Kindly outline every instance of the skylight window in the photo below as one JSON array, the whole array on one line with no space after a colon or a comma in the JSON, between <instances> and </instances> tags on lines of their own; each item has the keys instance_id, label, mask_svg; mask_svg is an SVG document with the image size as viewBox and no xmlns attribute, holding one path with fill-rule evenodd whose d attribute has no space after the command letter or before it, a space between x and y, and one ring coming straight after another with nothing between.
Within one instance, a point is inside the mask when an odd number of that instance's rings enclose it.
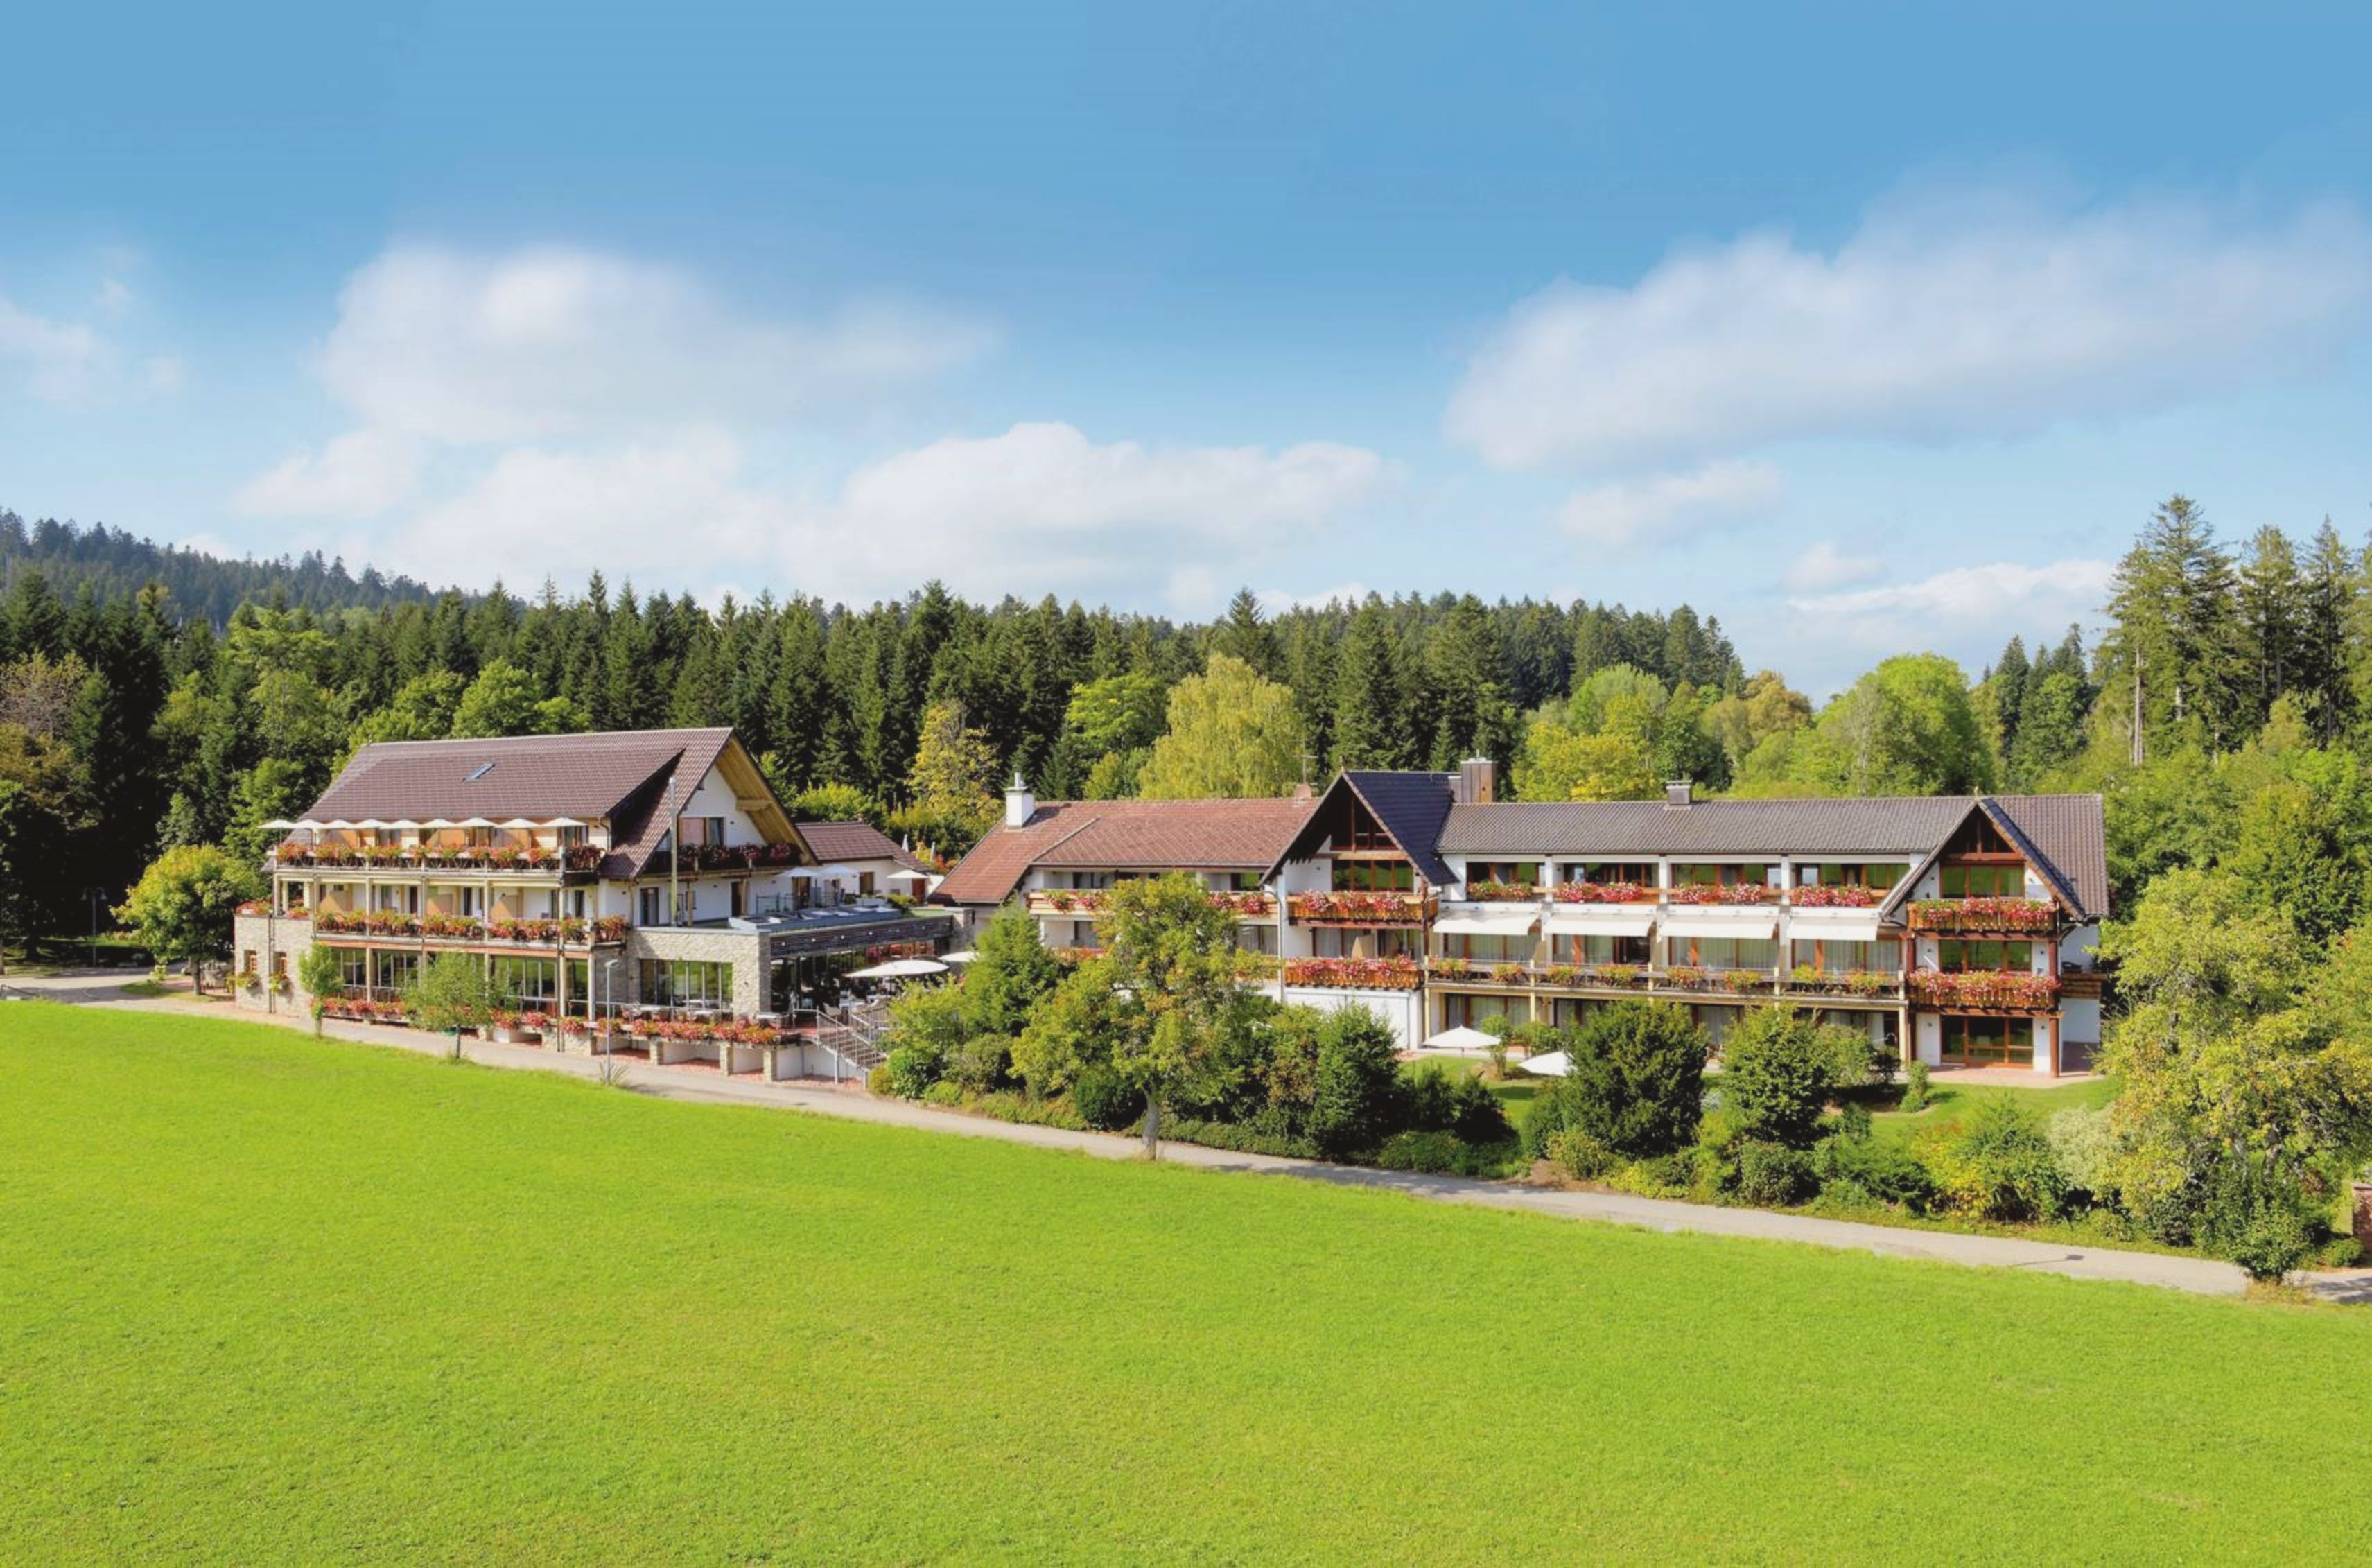
<instances>
[{"instance_id":1,"label":"skylight window","mask_svg":"<svg viewBox=\"0 0 2372 1568\"><path fill-rule=\"evenodd\" d=\"M489 761L480 764L467 775L467 782L475 782L493 770L495 765L494 761Z\"/></svg>"}]
</instances>

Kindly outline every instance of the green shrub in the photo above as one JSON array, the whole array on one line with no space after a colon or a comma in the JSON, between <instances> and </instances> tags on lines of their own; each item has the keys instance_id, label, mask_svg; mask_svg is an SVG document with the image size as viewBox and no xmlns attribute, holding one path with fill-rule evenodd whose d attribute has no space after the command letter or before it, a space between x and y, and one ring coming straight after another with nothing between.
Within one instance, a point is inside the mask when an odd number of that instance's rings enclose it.
<instances>
[{"instance_id":1,"label":"green shrub","mask_svg":"<svg viewBox=\"0 0 2372 1568\"><path fill-rule=\"evenodd\" d=\"M2366 1253L2362 1243L2354 1236L2338 1236L2328 1240L2316 1251L2316 1267L2326 1269L2341 1269L2355 1267L2362 1263Z\"/></svg>"},{"instance_id":2,"label":"green shrub","mask_svg":"<svg viewBox=\"0 0 2372 1568\"><path fill-rule=\"evenodd\" d=\"M1768 1141L1749 1141L1738 1150L1736 1193L1745 1203L1769 1207L1795 1204L1810 1196L1817 1187L1810 1156L1804 1150Z\"/></svg>"},{"instance_id":3,"label":"green shrub","mask_svg":"<svg viewBox=\"0 0 2372 1568\"><path fill-rule=\"evenodd\" d=\"M1080 1120L1091 1128L1106 1131L1120 1131L1134 1124L1144 1114L1145 1101L1142 1093L1109 1066L1096 1065L1081 1070L1072 1088L1071 1099Z\"/></svg>"},{"instance_id":4,"label":"green shrub","mask_svg":"<svg viewBox=\"0 0 2372 1568\"><path fill-rule=\"evenodd\" d=\"M1566 1129L1556 1133L1548 1140L1545 1157L1565 1177L1577 1180L1593 1180L1602 1178L1621 1164L1619 1156L1587 1133L1577 1129Z\"/></svg>"},{"instance_id":5,"label":"green shrub","mask_svg":"<svg viewBox=\"0 0 2372 1568\"><path fill-rule=\"evenodd\" d=\"M866 1089L876 1097L888 1098L897 1093L890 1069L886 1060L871 1068L866 1076Z\"/></svg>"},{"instance_id":6,"label":"green shrub","mask_svg":"<svg viewBox=\"0 0 2372 1568\"><path fill-rule=\"evenodd\" d=\"M1840 1071L1836 1040L1806 1016L1783 1007L1752 1008L1723 1043L1722 1100L1759 1140L1798 1148L1808 1147L1817 1137L1824 1109Z\"/></svg>"},{"instance_id":7,"label":"green shrub","mask_svg":"<svg viewBox=\"0 0 2372 1568\"><path fill-rule=\"evenodd\" d=\"M1286 1137L1260 1132L1239 1124L1180 1119L1162 1121L1161 1135L1171 1140L1236 1152L1299 1158L1319 1158L1320 1151L1306 1138Z\"/></svg>"},{"instance_id":8,"label":"green shrub","mask_svg":"<svg viewBox=\"0 0 2372 1568\"><path fill-rule=\"evenodd\" d=\"M2212 1185L2199 1222L2200 1239L2208 1249L2238 1264L2254 1280L2277 1283L2309 1260L2316 1248L2315 1224L2304 1194L2292 1186L2262 1178L2253 1172L2241 1169L2226 1171Z\"/></svg>"},{"instance_id":9,"label":"green shrub","mask_svg":"<svg viewBox=\"0 0 2372 1568\"><path fill-rule=\"evenodd\" d=\"M960 1107L964 1101L964 1093L960 1086L951 1080L943 1079L928 1085L922 1092L921 1098L924 1104L940 1107Z\"/></svg>"},{"instance_id":10,"label":"green shrub","mask_svg":"<svg viewBox=\"0 0 2372 1568\"><path fill-rule=\"evenodd\" d=\"M2110 1107L2073 1108L2056 1112L2046 1124L2046 1133L2067 1189L2095 1201L2104 1201L2113 1191L2111 1174L2117 1154L2117 1139L2112 1130Z\"/></svg>"},{"instance_id":11,"label":"green shrub","mask_svg":"<svg viewBox=\"0 0 2372 1568\"><path fill-rule=\"evenodd\" d=\"M1460 1075L1452 1086L1448 1130L1466 1144L1480 1146L1503 1144L1514 1136L1514 1129L1500 1100L1477 1075Z\"/></svg>"},{"instance_id":12,"label":"green shrub","mask_svg":"<svg viewBox=\"0 0 2372 1568\"><path fill-rule=\"evenodd\" d=\"M1927 1141L1922 1151L1941 1203L1990 1220L2013 1221L2052 1218L2062 1211L2066 1189L2054 1149L2034 1115L2007 1098L1994 1097L1982 1100L1965 1124L1954 1133Z\"/></svg>"},{"instance_id":13,"label":"green shrub","mask_svg":"<svg viewBox=\"0 0 2372 1568\"><path fill-rule=\"evenodd\" d=\"M1913 1060L1905 1069L1905 1088L1899 1107L1905 1113L1914 1113L1926 1109L1930 1093L1930 1069L1924 1062Z\"/></svg>"},{"instance_id":14,"label":"green shrub","mask_svg":"<svg viewBox=\"0 0 2372 1568\"><path fill-rule=\"evenodd\" d=\"M1579 1126L1610 1148L1634 1159L1667 1154L1684 1147L1694 1137L1703 1108L1706 1036L1681 1007L1665 1003L1623 1000L1595 1011L1565 1041L1573 1069L1536 1099L1526 1127L1527 1154L1545 1150L1547 1139L1566 1126Z\"/></svg>"},{"instance_id":15,"label":"green shrub","mask_svg":"<svg viewBox=\"0 0 2372 1568\"><path fill-rule=\"evenodd\" d=\"M1454 1118L1452 1077L1437 1061L1420 1064L1406 1079L1404 1119L1407 1129L1421 1132L1448 1132ZM1459 1074L1459 1078L1470 1078L1468 1074Z\"/></svg>"},{"instance_id":16,"label":"green shrub","mask_svg":"<svg viewBox=\"0 0 2372 1568\"><path fill-rule=\"evenodd\" d=\"M891 1051L884 1063L891 1090L901 1098L921 1098L925 1091L940 1081L945 1065L945 1058L931 1046L917 1044L899 1047Z\"/></svg>"},{"instance_id":17,"label":"green shrub","mask_svg":"<svg viewBox=\"0 0 2372 1568\"><path fill-rule=\"evenodd\" d=\"M1843 1106L1835 1132L1836 1136L1850 1142L1865 1142L1871 1138L1874 1129L1873 1117L1868 1106L1854 1100Z\"/></svg>"},{"instance_id":18,"label":"green shrub","mask_svg":"<svg viewBox=\"0 0 2372 1568\"><path fill-rule=\"evenodd\" d=\"M965 1041L948 1063L948 1075L969 1092L980 1096L1001 1088L1012 1082L1010 1071L1013 1041L1009 1036L981 1035Z\"/></svg>"},{"instance_id":19,"label":"green shrub","mask_svg":"<svg viewBox=\"0 0 2372 1568\"><path fill-rule=\"evenodd\" d=\"M1695 1165L1688 1153L1657 1156L1624 1166L1610 1173L1607 1183L1618 1190L1647 1197L1669 1198L1686 1197L1692 1191L1695 1178Z\"/></svg>"},{"instance_id":20,"label":"green shrub","mask_svg":"<svg viewBox=\"0 0 2372 1568\"><path fill-rule=\"evenodd\" d=\"M1875 1195L1853 1178L1840 1178L1822 1184L1817 1201L1818 1206L1843 1211L1865 1211L1881 1206Z\"/></svg>"},{"instance_id":21,"label":"green shrub","mask_svg":"<svg viewBox=\"0 0 2372 1568\"><path fill-rule=\"evenodd\" d=\"M1378 1150L1376 1164L1385 1170L1443 1174L1457 1173L1464 1168L1466 1149L1459 1140L1446 1131L1411 1130L1388 1136Z\"/></svg>"},{"instance_id":22,"label":"green shrub","mask_svg":"<svg viewBox=\"0 0 2372 1568\"><path fill-rule=\"evenodd\" d=\"M1812 1154L1812 1167L1825 1192L1842 1191L1839 1202L1894 1203L1914 1210L1924 1209L1932 1198L1934 1184L1924 1165L1909 1150L1899 1144L1847 1136L1842 1132L1818 1144Z\"/></svg>"},{"instance_id":23,"label":"green shrub","mask_svg":"<svg viewBox=\"0 0 2372 1568\"><path fill-rule=\"evenodd\" d=\"M1308 1121L1309 1139L1326 1155L1337 1157L1376 1145L1404 1119L1405 1093L1397 1061L1398 1042L1388 1023L1366 1007L1345 1006L1329 1015L1320 1033L1314 1096Z\"/></svg>"}]
</instances>

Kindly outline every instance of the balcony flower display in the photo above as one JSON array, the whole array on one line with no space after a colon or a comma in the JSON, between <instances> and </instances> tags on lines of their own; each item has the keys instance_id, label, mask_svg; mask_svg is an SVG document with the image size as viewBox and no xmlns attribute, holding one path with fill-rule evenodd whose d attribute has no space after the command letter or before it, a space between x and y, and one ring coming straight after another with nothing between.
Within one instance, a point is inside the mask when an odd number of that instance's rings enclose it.
<instances>
[{"instance_id":1,"label":"balcony flower display","mask_svg":"<svg viewBox=\"0 0 2372 1568\"><path fill-rule=\"evenodd\" d=\"M601 847L588 843L568 846L564 854L564 869L576 872L589 872L598 869L605 853Z\"/></svg>"},{"instance_id":2,"label":"balcony flower display","mask_svg":"<svg viewBox=\"0 0 2372 1568\"><path fill-rule=\"evenodd\" d=\"M1240 981L1256 981L1274 979L1280 971L1281 960L1276 955L1240 950L1234 958L1234 975Z\"/></svg>"},{"instance_id":3,"label":"balcony flower display","mask_svg":"<svg viewBox=\"0 0 2372 1568\"><path fill-rule=\"evenodd\" d=\"M1770 901L1774 896L1774 889L1766 885L1758 883L1715 884L1692 883L1677 885L1664 891L1666 899L1674 905L1753 905Z\"/></svg>"},{"instance_id":4,"label":"balcony flower display","mask_svg":"<svg viewBox=\"0 0 2372 1568\"><path fill-rule=\"evenodd\" d=\"M1429 971L1437 978L1453 981L1460 981L1469 978L1471 972L1471 966L1469 960L1461 957L1443 956L1431 958L1428 964Z\"/></svg>"},{"instance_id":5,"label":"balcony flower display","mask_svg":"<svg viewBox=\"0 0 2372 1568\"><path fill-rule=\"evenodd\" d=\"M1642 981L1643 971L1639 966L1629 964L1610 964L1597 967L1591 978L1599 983L1624 988L1634 987Z\"/></svg>"},{"instance_id":6,"label":"balcony flower display","mask_svg":"<svg viewBox=\"0 0 2372 1568\"><path fill-rule=\"evenodd\" d=\"M1715 982L1719 987L1737 993L1759 993L1774 989L1776 981L1773 975L1768 970L1750 969L1732 969L1719 972Z\"/></svg>"},{"instance_id":7,"label":"balcony flower display","mask_svg":"<svg viewBox=\"0 0 2372 1568\"><path fill-rule=\"evenodd\" d=\"M1424 903L1415 893L1352 891L1323 891L1294 895L1288 900L1293 918L1302 922L1355 925L1399 925L1421 923Z\"/></svg>"},{"instance_id":8,"label":"balcony flower display","mask_svg":"<svg viewBox=\"0 0 2372 1568\"><path fill-rule=\"evenodd\" d=\"M1529 976L1527 966L1517 962L1504 962L1494 966L1491 972L1491 978L1494 983L1502 985L1521 985L1527 982Z\"/></svg>"},{"instance_id":9,"label":"balcony flower display","mask_svg":"<svg viewBox=\"0 0 2372 1568\"><path fill-rule=\"evenodd\" d=\"M629 923L623 916L601 916L592 923L592 935L596 944L617 944L625 940Z\"/></svg>"},{"instance_id":10,"label":"balcony flower display","mask_svg":"<svg viewBox=\"0 0 2372 1568\"><path fill-rule=\"evenodd\" d=\"M1910 904L1911 925L1919 930L1968 932L2041 932L2050 930L2056 921L2056 908L2050 900L2006 897L1920 900Z\"/></svg>"},{"instance_id":11,"label":"balcony flower display","mask_svg":"<svg viewBox=\"0 0 2372 1568\"><path fill-rule=\"evenodd\" d=\"M1666 984L1683 989L1699 989L1706 982L1707 971L1697 967L1683 965L1674 965L1666 967L1661 977Z\"/></svg>"},{"instance_id":12,"label":"balcony flower display","mask_svg":"<svg viewBox=\"0 0 2372 1568\"><path fill-rule=\"evenodd\" d=\"M1464 886L1464 900L1468 901L1489 902L1509 902L1535 900L1542 896L1539 887L1526 884L1482 880L1467 882Z\"/></svg>"},{"instance_id":13,"label":"balcony flower display","mask_svg":"<svg viewBox=\"0 0 2372 1568\"><path fill-rule=\"evenodd\" d=\"M1657 889L1635 883L1580 881L1559 884L1550 889L1550 897L1561 903L1635 903L1655 901Z\"/></svg>"},{"instance_id":14,"label":"balcony flower display","mask_svg":"<svg viewBox=\"0 0 2372 1568\"><path fill-rule=\"evenodd\" d=\"M1288 959L1283 965L1283 979L1287 985L1346 989L1406 991L1417 989L1422 972L1414 960L1404 958L1313 958Z\"/></svg>"},{"instance_id":15,"label":"balcony flower display","mask_svg":"<svg viewBox=\"0 0 2372 1568\"><path fill-rule=\"evenodd\" d=\"M1920 971L1907 977L1912 999L1924 1006L1963 1007L2013 1011L2046 1011L2054 1006L2060 987L2055 976L1985 971L1956 973Z\"/></svg>"},{"instance_id":16,"label":"balcony flower display","mask_svg":"<svg viewBox=\"0 0 2372 1568\"><path fill-rule=\"evenodd\" d=\"M1581 983L1584 972L1576 966L1569 964L1552 964L1541 971L1541 979L1551 986L1570 988Z\"/></svg>"},{"instance_id":17,"label":"balcony flower display","mask_svg":"<svg viewBox=\"0 0 2372 1568\"><path fill-rule=\"evenodd\" d=\"M1239 916L1255 917L1273 914L1275 908L1273 898L1265 892L1252 891L1219 891L1209 894L1212 903L1221 910Z\"/></svg>"},{"instance_id":18,"label":"balcony flower display","mask_svg":"<svg viewBox=\"0 0 2372 1568\"><path fill-rule=\"evenodd\" d=\"M1874 907L1879 902L1881 895L1866 887L1842 886L1803 886L1789 890L1786 900L1796 908L1840 908L1859 909Z\"/></svg>"}]
</instances>

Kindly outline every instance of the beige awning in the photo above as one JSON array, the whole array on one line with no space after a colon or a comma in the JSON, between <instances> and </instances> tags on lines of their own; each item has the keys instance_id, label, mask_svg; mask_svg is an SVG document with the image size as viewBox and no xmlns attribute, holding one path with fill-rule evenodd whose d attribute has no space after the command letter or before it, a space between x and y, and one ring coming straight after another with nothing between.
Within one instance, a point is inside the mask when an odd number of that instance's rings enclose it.
<instances>
[{"instance_id":1,"label":"beige awning","mask_svg":"<svg viewBox=\"0 0 2372 1568\"><path fill-rule=\"evenodd\" d=\"M1790 917L1790 935L1797 941L1871 942L1879 939L1879 923L1873 914L1845 919L1807 919L1800 915Z\"/></svg>"},{"instance_id":2,"label":"beige awning","mask_svg":"<svg viewBox=\"0 0 2372 1568\"><path fill-rule=\"evenodd\" d=\"M1537 923L1537 915L1526 913L1445 917L1435 922L1433 930L1443 934L1489 936L1517 936L1530 935Z\"/></svg>"},{"instance_id":3,"label":"beige awning","mask_svg":"<svg viewBox=\"0 0 2372 1568\"><path fill-rule=\"evenodd\" d=\"M1653 912L1625 909L1585 912L1556 911L1548 917L1545 929L1552 935L1643 937L1649 935L1657 919Z\"/></svg>"},{"instance_id":4,"label":"beige awning","mask_svg":"<svg viewBox=\"0 0 2372 1568\"><path fill-rule=\"evenodd\" d=\"M1669 917L1663 923L1663 935L1675 938L1727 938L1746 940L1771 939L1776 935L1776 914L1759 912L1750 916L1722 917L1704 915L1683 915Z\"/></svg>"}]
</instances>

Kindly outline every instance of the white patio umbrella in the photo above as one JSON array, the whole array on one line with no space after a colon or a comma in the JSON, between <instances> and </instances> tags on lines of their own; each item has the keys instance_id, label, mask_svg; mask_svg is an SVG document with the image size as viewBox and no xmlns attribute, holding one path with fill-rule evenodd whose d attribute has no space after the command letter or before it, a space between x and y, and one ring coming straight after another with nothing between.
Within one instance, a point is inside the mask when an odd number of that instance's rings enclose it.
<instances>
[{"instance_id":1,"label":"white patio umbrella","mask_svg":"<svg viewBox=\"0 0 2372 1568\"><path fill-rule=\"evenodd\" d=\"M575 828L589 826L587 822L571 817L561 816L546 819L541 825L555 828Z\"/></svg>"},{"instance_id":2,"label":"white patio umbrella","mask_svg":"<svg viewBox=\"0 0 2372 1568\"><path fill-rule=\"evenodd\" d=\"M909 881L919 882L926 882L930 880L930 874L911 869L901 869L887 875L887 880L903 882Z\"/></svg>"},{"instance_id":3,"label":"white patio umbrella","mask_svg":"<svg viewBox=\"0 0 2372 1568\"><path fill-rule=\"evenodd\" d=\"M469 829L493 829L498 824L482 817L471 817L452 825L456 827Z\"/></svg>"},{"instance_id":4,"label":"white patio umbrella","mask_svg":"<svg viewBox=\"0 0 2372 1568\"><path fill-rule=\"evenodd\" d=\"M821 866L816 874L819 877L838 880L855 880L859 874L851 867L836 863Z\"/></svg>"},{"instance_id":5,"label":"white patio umbrella","mask_svg":"<svg viewBox=\"0 0 2372 1568\"><path fill-rule=\"evenodd\" d=\"M429 819L418 825L425 829L436 830L456 828L461 824L446 819L438 818Z\"/></svg>"},{"instance_id":6,"label":"white patio umbrella","mask_svg":"<svg viewBox=\"0 0 2372 1568\"><path fill-rule=\"evenodd\" d=\"M540 825L534 820L522 818L515 818L497 825L503 829L508 830L530 830Z\"/></svg>"},{"instance_id":7,"label":"white patio umbrella","mask_svg":"<svg viewBox=\"0 0 2372 1568\"><path fill-rule=\"evenodd\" d=\"M297 829L315 831L320 830L330 825L321 821L308 818L298 821L292 825Z\"/></svg>"},{"instance_id":8,"label":"white patio umbrella","mask_svg":"<svg viewBox=\"0 0 2372 1568\"><path fill-rule=\"evenodd\" d=\"M284 819L273 819L261 825L264 830L284 831L296 830L304 825L298 822Z\"/></svg>"},{"instance_id":9,"label":"white patio umbrella","mask_svg":"<svg viewBox=\"0 0 2372 1568\"><path fill-rule=\"evenodd\" d=\"M966 949L949 952L940 955L940 961L950 966L968 964L977 959L979 956L976 951Z\"/></svg>"},{"instance_id":10,"label":"white patio umbrella","mask_svg":"<svg viewBox=\"0 0 2372 1568\"><path fill-rule=\"evenodd\" d=\"M797 866L787 872L788 877L795 880L806 881L817 879L821 874L815 869L808 866Z\"/></svg>"},{"instance_id":11,"label":"white patio umbrella","mask_svg":"<svg viewBox=\"0 0 2372 1568\"><path fill-rule=\"evenodd\" d=\"M1483 1031L1469 1027L1460 1026L1442 1030L1424 1040L1423 1044L1427 1049L1456 1051L1485 1051L1496 1042L1495 1038Z\"/></svg>"},{"instance_id":12,"label":"white patio umbrella","mask_svg":"<svg viewBox=\"0 0 2372 1568\"><path fill-rule=\"evenodd\" d=\"M945 963L919 958L892 959L850 973L846 978L854 980L895 979L914 978L947 972L948 967Z\"/></svg>"},{"instance_id":13,"label":"white patio umbrella","mask_svg":"<svg viewBox=\"0 0 2372 1568\"><path fill-rule=\"evenodd\" d=\"M1538 1075L1559 1076L1567 1075L1572 1069L1567 1052L1553 1051L1528 1058L1518 1064L1524 1072Z\"/></svg>"}]
</instances>

